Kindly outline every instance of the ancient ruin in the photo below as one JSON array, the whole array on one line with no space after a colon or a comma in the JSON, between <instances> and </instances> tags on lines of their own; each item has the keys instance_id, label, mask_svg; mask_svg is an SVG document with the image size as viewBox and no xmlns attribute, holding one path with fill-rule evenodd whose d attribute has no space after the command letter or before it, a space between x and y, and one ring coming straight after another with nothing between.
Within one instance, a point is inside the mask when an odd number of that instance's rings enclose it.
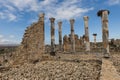
<instances>
[{"instance_id":1,"label":"ancient ruin","mask_svg":"<svg viewBox=\"0 0 120 80\"><path fill-rule=\"evenodd\" d=\"M55 25L54 24L55 18L50 18L51 26L51 54L54 55L55 55Z\"/></svg>"},{"instance_id":2,"label":"ancient ruin","mask_svg":"<svg viewBox=\"0 0 120 80\"><path fill-rule=\"evenodd\" d=\"M62 43L62 22L60 22L62 21L58 22L59 30L58 34L59 32L59 50L62 51L63 50Z\"/></svg>"},{"instance_id":3,"label":"ancient ruin","mask_svg":"<svg viewBox=\"0 0 120 80\"><path fill-rule=\"evenodd\" d=\"M75 43L74 30L74 24L75 20L74 19L70 19L71 31L70 39L71 41L71 52L73 52L74 54L75 50Z\"/></svg>"},{"instance_id":4,"label":"ancient ruin","mask_svg":"<svg viewBox=\"0 0 120 80\"><path fill-rule=\"evenodd\" d=\"M71 50L69 48L69 46L70 45L69 42L70 42L68 36L66 34L63 38L63 46L64 52L67 51Z\"/></svg>"},{"instance_id":5,"label":"ancient ruin","mask_svg":"<svg viewBox=\"0 0 120 80\"><path fill-rule=\"evenodd\" d=\"M71 50L71 35L70 33L68 37L66 34L63 38L63 47L64 51L70 52ZM82 37L79 38L77 34L74 34L75 44L75 51L79 51L83 49L84 47L84 42Z\"/></svg>"},{"instance_id":6,"label":"ancient ruin","mask_svg":"<svg viewBox=\"0 0 120 80\"><path fill-rule=\"evenodd\" d=\"M101 10L99 11L98 11L97 15L101 17L102 23L102 33L103 45L105 57L109 57L109 52L110 54L109 49L109 37L108 24L108 16L110 12L107 10Z\"/></svg>"},{"instance_id":7,"label":"ancient ruin","mask_svg":"<svg viewBox=\"0 0 120 80\"><path fill-rule=\"evenodd\" d=\"M27 62L36 61L34 60L39 60L39 58L43 55L41 54L45 53L45 45L44 41L45 41L44 35L45 37L44 32L44 25L45 27L44 22L44 16L45 14L43 13L39 15L39 20L31 25L32 26L27 27L27 29L26 29L24 34L23 37L21 44L17 50L16 52L15 50L15 54L12 54L11 61L10 63L15 64L21 64Z\"/></svg>"},{"instance_id":8,"label":"ancient ruin","mask_svg":"<svg viewBox=\"0 0 120 80\"><path fill-rule=\"evenodd\" d=\"M102 37L103 41L98 43L96 38L97 34L96 33L92 34L94 38L94 42L90 42L89 38L89 34L88 23L89 18L90 17L86 16L83 17L84 21L84 26L85 31L84 35L80 36L76 34L75 35L74 26L75 21L74 19L70 19L70 26L71 32L67 35L65 34L62 39L62 27L64 27L65 26L61 24L64 22L60 21L58 23L58 32L59 44L55 44L55 18L51 17L50 19L49 17L50 22L50 26L51 44L47 45L46 46L44 42L45 40L44 36L45 34L44 26L45 28L44 21L44 13L40 14L38 22L33 23L33 24L26 29L20 46L18 47L12 52L6 53L10 50L12 50L12 48L8 50L6 49L1 49L0 51L5 53L0 54L0 80L119 80L120 78L120 53L119 55L120 49L120 39L108 39L109 37L108 24L108 17L109 11L107 10L101 10L98 12L98 16L101 16L102 20Z\"/></svg>"},{"instance_id":9,"label":"ancient ruin","mask_svg":"<svg viewBox=\"0 0 120 80\"><path fill-rule=\"evenodd\" d=\"M97 34L95 33L93 34L94 40L94 46L96 49L96 38Z\"/></svg>"},{"instance_id":10,"label":"ancient ruin","mask_svg":"<svg viewBox=\"0 0 120 80\"><path fill-rule=\"evenodd\" d=\"M23 39L21 43L21 47L20 45L21 48L21 51L27 53L40 53L38 54L44 53L45 46L44 41L45 37L44 39L44 13L43 13L39 15L39 19L38 22L32 24L31 26L27 27L27 30L26 28L25 33Z\"/></svg>"},{"instance_id":11,"label":"ancient ruin","mask_svg":"<svg viewBox=\"0 0 120 80\"><path fill-rule=\"evenodd\" d=\"M84 21L85 33L85 41L86 51L90 51L90 46L89 37L88 24L89 17L87 16L85 16L83 17Z\"/></svg>"}]
</instances>

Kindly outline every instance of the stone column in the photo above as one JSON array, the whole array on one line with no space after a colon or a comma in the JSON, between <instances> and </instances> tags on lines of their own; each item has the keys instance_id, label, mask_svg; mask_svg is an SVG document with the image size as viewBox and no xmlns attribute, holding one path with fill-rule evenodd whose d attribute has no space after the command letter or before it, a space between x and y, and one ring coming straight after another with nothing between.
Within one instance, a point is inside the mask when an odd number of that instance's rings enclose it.
<instances>
[{"instance_id":1,"label":"stone column","mask_svg":"<svg viewBox=\"0 0 120 80\"><path fill-rule=\"evenodd\" d=\"M58 22L59 30L59 50L62 51L62 22L60 22L62 21Z\"/></svg>"},{"instance_id":2,"label":"stone column","mask_svg":"<svg viewBox=\"0 0 120 80\"><path fill-rule=\"evenodd\" d=\"M90 46L89 37L88 24L89 17L87 16L85 16L83 17L84 21L85 33L85 43L87 53L89 50L90 52Z\"/></svg>"},{"instance_id":3,"label":"stone column","mask_svg":"<svg viewBox=\"0 0 120 80\"><path fill-rule=\"evenodd\" d=\"M75 44L74 31L74 24L75 20L74 19L70 19L71 31L71 52L73 52L74 54L75 50Z\"/></svg>"},{"instance_id":4,"label":"stone column","mask_svg":"<svg viewBox=\"0 0 120 80\"><path fill-rule=\"evenodd\" d=\"M94 40L94 45L96 49L96 38L97 34L95 33L93 34Z\"/></svg>"},{"instance_id":5,"label":"stone column","mask_svg":"<svg viewBox=\"0 0 120 80\"><path fill-rule=\"evenodd\" d=\"M51 55L55 55L55 25L54 24L55 18L50 18L51 26Z\"/></svg>"},{"instance_id":6,"label":"stone column","mask_svg":"<svg viewBox=\"0 0 120 80\"><path fill-rule=\"evenodd\" d=\"M107 10L101 10L99 11L98 11L97 15L101 17L102 25L102 32L103 46L104 51L103 54L104 52L104 57L107 58L109 58L109 52L110 54L109 49L109 37L108 24L108 16L110 12Z\"/></svg>"}]
</instances>

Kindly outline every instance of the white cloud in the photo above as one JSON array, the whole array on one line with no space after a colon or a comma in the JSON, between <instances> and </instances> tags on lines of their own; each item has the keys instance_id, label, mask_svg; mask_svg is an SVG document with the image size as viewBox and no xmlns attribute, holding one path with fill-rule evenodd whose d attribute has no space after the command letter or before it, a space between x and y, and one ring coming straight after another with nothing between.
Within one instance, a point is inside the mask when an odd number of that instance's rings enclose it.
<instances>
[{"instance_id":1,"label":"white cloud","mask_svg":"<svg viewBox=\"0 0 120 80\"><path fill-rule=\"evenodd\" d=\"M110 5L115 5L120 4L120 0L108 0L107 4L108 3Z\"/></svg>"},{"instance_id":2,"label":"white cloud","mask_svg":"<svg viewBox=\"0 0 120 80\"><path fill-rule=\"evenodd\" d=\"M47 2L47 5L44 4L43 6L44 8L44 12L46 12L46 16L47 18L51 17L55 17L57 19L67 19L67 20L71 18L74 18L79 17L83 14L91 10L93 10L93 8L84 8L80 7L80 4L82 4L82 0L70 0L72 1L68 0L64 0L63 2L57 3L57 0L55 2L51 1L50 3L50 0L49 1L48 3L48 0L44 0Z\"/></svg>"},{"instance_id":3,"label":"white cloud","mask_svg":"<svg viewBox=\"0 0 120 80\"><path fill-rule=\"evenodd\" d=\"M24 9L28 10L26 9L30 10L37 11L39 7L38 6L39 3L38 0L8 0L9 3L13 5L11 6L13 6L20 10L21 11L26 10Z\"/></svg>"},{"instance_id":4,"label":"white cloud","mask_svg":"<svg viewBox=\"0 0 120 80\"><path fill-rule=\"evenodd\" d=\"M16 21L17 20L17 16L12 13L8 12L10 11L6 11L4 12L0 12L0 19L8 19L10 21Z\"/></svg>"},{"instance_id":5,"label":"white cloud","mask_svg":"<svg viewBox=\"0 0 120 80\"><path fill-rule=\"evenodd\" d=\"M9 18L10 21L13 21L17 19L17 17L15 13L19 14L20 13L16 13L20 11L25 12L29 12L33 11L38 13L41 12L45 12L46 16L46 18L53 17L55 17L57 19L67 19L79 17L83 14L91 10L93 10L93 8L84 8L81 6L82 2L82 0L61 0L63 1L57 0L40 0L42 1L38 0L3 0L5 1L0 1L0 5L4 7L6 9L2 11L2 13L0 13L1 18L0 16L0 18L3 19ZM4 14L2 14L6 12L4 11L6 10L10 13ZM7 17L4 16L7 15Z\"/></svg>"},{"instance_id":6,"label":"white cloud","mask_svg":"<svg viewBox=\"0 0 120 80\"><path fill-rule=\"evenodd\" d=\"M0 43L5 43L10 41L6 39L0 39Z\"/></svg>"},{"instance_id":7,"label":"white cloud","mask_svg":"<svg viewBox=\"0 0 120 80\"><path fill-rule=\"evenodd\" d=\"M0 34L0 38L3 38L5 36L1 35Z\"/></svg>"},{"instance_id":8,"label":"white cloud","mask_svg":"<svg viewBox=\"0 0 120 80\"><path fill-rule=\"evenodd\" d=\"M6 35L0 35L0 44L19 44L21 42L19 41L16 40L14 35L4 36Z\"/></svg>"},{"instance_id":9,"label":"white cloud","mask_svg":"<svg viewBox=\"0 0 120 80\"><path fill-rule=\"evenodd\" d=\"M8 16L10 21L15 21L17 18L17 16L13 14L10 14L9 12Z\"/></svg>"},{"instance_id":10,"label":"white cloud","mask_svg":"<svg viewBox=\"0 0 120 80\"><path fill-rule=\"evenodd\" d=\"M0 44L19 44L19 42L8 39L0 39Z\"/></svg>"},{"instance_id":11,"label":"white cloud","mask_svg":"<svg viewBox=\"0 0 120 80\"><path fill-rule=\"evenodd\" d=\"M4 13L2 12L0 12L0 19L5 19Z\"/></svg>"},{"instance_id":12,"label":"white cloud","mask_svg":"<svg viewBox=\"0 0 120 80\"><path fill-rule=\"evenodd\" d=\"M15 36L13 35L8 36L11 38L15 38Z\"/></svg>"}]
</instances>

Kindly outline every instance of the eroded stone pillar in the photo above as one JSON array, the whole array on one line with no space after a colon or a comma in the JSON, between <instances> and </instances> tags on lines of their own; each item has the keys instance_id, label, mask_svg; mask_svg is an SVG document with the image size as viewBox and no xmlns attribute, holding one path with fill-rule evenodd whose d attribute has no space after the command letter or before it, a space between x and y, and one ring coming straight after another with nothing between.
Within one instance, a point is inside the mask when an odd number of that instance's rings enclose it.
<instances>
[{"instance_id":1,"label":"eroded stone pillar","mask_svg":"<svg viewBox=\"0 0 120 80\"><path fill-rule=\"evenodd\" d=\"M74 54L75 50L75 44L74 31L74 24L75 20L74 19L70 19L71 31L71 52L73 52Z\"/></svg>"},{"instance_id":2,"label":"eroded stone pillar","mask_svg":"<svg viewBox=\"0 0 120 80\"><path fill-rule=\"evenodd\" d=\"M44 23L44 18L45 14L44 13L40 13L42 14L39 14L39 21L43 21Z\"/></svg>"},{"instance_id":3,"label":"eroded stone pillar","mask_svg":"<svg viewBox=\"0 0 120 80\"><path fill-rule=\"evenodd\" d=\"M111 13L107 10L102 10L98 11L97 15L101 17L102 23L102 33L103 45L104 51L103 54L104 52L104 57L109 57L109 52L110 54L109 49L109 37L108 24L108 14Z\"/></svg>"},{"instance_id":4,"label":"eroded stone pillar","mask_svg":"<svg viewBox=\"0 0 120 80\"><path fill-rule=\"evenodd\" d=\"M42 25L38 25L40 29L39 33L40 35L38 45L38 52L40 52L44 53L45 51L45 33L44 26L45 28L44 19L45 15L46 14L42 13L39 15L39 19L40 23L38 23Z\"/></svg>"},{"instance_id":5,"label":"eroded stone pillar","mask_svg":"<svg viewBox=\"0 0 120 80\"><path fill-rule=\"evenodd\" d=\"M59 30L59 50L62 51L62 22L60 22L62 21L58 22Z\"/></svg>"},{"instance_id":6,"label":"eroded stone pillar","mask_svg":"<svg viewBox=\"0 0 120 80\"><path fill-rule=\"evenodd\" d=\"M94 40L94 45L96 49L96 38L97 34L95 33L93 34Z\"/></svg>"},{"instance_id":7,"label":"eroded stone pillar","mask_svg":"<svg viewBox=\"0 0 120 80\"><path fill-rule=\"evenodd\" d=\"M55 18L50 18L51 26L51 55L55 55L55 23L54 25Z\"/></svg>"},{"instance_id":8,"label":"eroded stone pillar","mask_svg":"<svg viewBox=\"0 0 120 80\"><path fill-rule=\"evenodd\" d=\"M67 35L66 34L63 38L63 46L64 52L67 51L68 51L69 47L69 40Z\"/></svg>"},{"instance_id":9,"label":"eroded stone pillar","mask_svg":"<svg viewBox=\"0 0 120 80\"><path fill-rule=\"evenodd\" d=\"M85 33L85 43L87 53L89 50L90 52L90 46L89 37L88 24L89 17L87 16L85 16L83 17L84 21Z\"/></svg>"}]
</instances>

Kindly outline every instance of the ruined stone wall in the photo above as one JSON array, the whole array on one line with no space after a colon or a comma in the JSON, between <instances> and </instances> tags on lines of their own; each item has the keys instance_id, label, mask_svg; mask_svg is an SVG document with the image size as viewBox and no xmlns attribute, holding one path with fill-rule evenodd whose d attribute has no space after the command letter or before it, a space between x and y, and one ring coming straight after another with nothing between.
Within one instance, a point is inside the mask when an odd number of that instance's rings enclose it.
<instances>
[{"instance_id":1,"label":"ruined stone wall","mask_svg":"<svg viewBox=\"0 0 120 80\"><path fill-rule=\"evenodd\" d=\"M71 38L70 40L71 36L70 33L68 37L66 34L63 38L63 47L64 51L71 51ZM75 34L74 36L75 40L75 50L78 51L80 51L83 47L84 49L84 44L83 46L84 42L82 38L79 39L78 35Z\"/></svg>"},{"instance_id":2,"label":"ruined stone wall","mask_svg":"<svg viewBox=\"0 0 120 80\"><path fill-rule=\"evenodd\" d=\"M43 53L44 49L44 25L42 21L38 21L37 23L34 23L29 27L25 30L25 32L21 45L22 51L27 53L31 52L29 53Z\"/></svg>"},{"instance_id":3,"label":"ruined stone wall","mask_svg":"<svg viewBox=\"0 0 120 80\"><path fill-rule=\"evenodd\" d=\"M40 58L44 52L44 47L45 49L44 42L44 14L40 14L39 19L36 23L34 23L26 29L24 34L23 37L21 44L18 49L12 57L14 65L15 64L22 63L26 62L33 61L40 59Z\"/></svg>"},{"instance_id":4,"label":"ruined stone wall","mask_svg":"<svg viewBox=\"0 0 120 80\"><path fill-rule=\"evenodd\" d=\"M43 30L44 26L42 23L43 22L38 21L38 22L33 24L29 27L28 27L26 31L25 29L25 33L21 44L22 51L23 50L27 52L40 53L44 51L44 34Z\"/></svg>"}]
</instances>

